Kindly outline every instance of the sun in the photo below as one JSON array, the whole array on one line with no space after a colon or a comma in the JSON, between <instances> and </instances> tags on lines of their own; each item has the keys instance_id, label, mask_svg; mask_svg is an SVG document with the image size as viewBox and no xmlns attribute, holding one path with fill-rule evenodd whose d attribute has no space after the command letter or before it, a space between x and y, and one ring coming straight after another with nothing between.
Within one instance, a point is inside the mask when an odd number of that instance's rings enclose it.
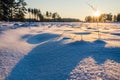
<instances>
[{"instance_id":1,"label":"sun","mask_svg":"<svg viewBox=\"0 0 120 80\"><path fill-rule=\"evenodd\" d=\"M100 17L100 12L97 10L94 14L94 16L98 17L99 15Z\"/></svg>"}]
</instances>

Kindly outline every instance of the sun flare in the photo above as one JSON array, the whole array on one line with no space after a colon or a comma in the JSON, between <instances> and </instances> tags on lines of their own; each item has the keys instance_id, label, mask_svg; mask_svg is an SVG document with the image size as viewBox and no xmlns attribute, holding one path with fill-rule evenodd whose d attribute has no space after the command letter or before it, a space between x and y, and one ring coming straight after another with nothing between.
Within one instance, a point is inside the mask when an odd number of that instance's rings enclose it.
<instances>
[{"instance_id":1,"label":"sun flare","mask_svg":"<svg viewBox=\"0 0 120 80\"><path fill-rule=\"evenodd\" d=\"M94 16L98 17L99 15L100 17L100 12L97 10L94 14Z\"/></svg>"}]
</instances>

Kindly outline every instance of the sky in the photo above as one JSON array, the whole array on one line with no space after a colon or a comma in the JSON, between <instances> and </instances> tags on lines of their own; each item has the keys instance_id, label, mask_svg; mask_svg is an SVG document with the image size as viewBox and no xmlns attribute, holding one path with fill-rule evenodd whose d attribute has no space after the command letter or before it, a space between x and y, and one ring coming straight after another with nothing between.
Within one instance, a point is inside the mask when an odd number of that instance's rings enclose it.
<instances>
[{"instance_id":1,"label":"sky","mask_svg":"<svg viewBox=\"0 0 120 80\"><path fill-rule=\"evenodd\" d=\"M90 14L92 17L94 12L91 7L87 5L89 4L93 6L99 10L101 14L102 13L110 13L115 14L120 13L120 4L119 6L120 0L25 0L27 3L28 4L27 7L40 9L43 14L45 14L46 11L53 12L57 12L63 19L63 17L66 18L76 18L82 20L84 20L85 16L89 16Z\"/></svg>"}]
</instances>

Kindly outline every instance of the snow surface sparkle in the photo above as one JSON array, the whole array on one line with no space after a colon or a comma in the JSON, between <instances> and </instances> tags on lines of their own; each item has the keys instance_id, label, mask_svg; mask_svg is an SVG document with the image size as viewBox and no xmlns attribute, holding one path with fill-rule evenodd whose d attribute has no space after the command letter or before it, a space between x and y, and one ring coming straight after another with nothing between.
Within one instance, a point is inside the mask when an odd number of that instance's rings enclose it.
<instances>
[{"instance_id":1,"label":"snow surface sparkle","mask_svg":"<svg viewBox=\"0 0 120 80\"><path fill-rule=\"evenodd\" d=\"M0 22L0 80L120 80L120 24L118 23L99 23L99 29L96 27L97 23L43 23L32 23L29 27L29 23L12 23L14 22L8 23Z\"/></svg>"}]
</instances>

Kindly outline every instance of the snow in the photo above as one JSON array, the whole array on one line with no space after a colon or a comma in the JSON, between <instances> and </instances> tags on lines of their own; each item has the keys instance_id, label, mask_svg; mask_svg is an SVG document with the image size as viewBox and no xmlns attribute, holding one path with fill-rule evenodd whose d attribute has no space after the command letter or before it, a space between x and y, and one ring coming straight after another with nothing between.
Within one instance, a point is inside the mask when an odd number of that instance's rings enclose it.
<instances>
[{"instance_id":1,"label":"snow","mask_svg":"<svg viewBox=\"0 0 120 80\"><path fill-rule=\"evenodd\" d=\"M67 80L90 80L88 79L93 80L119 80L120 78L120 70L119 70L120 68L120 64L115 62L111 60L106 60L105 63L100 65L96 64L96 61L91 57L87 58L83 59L85 60L80 61L80 62L70 74L70 78Z\"/></svg>"},{"instance_id":2,"label":"snow","mask_svg":"<svg viewBox=\"0 0 120 80\"><path fill-rule=\"evenodd\" d=\"M39 23L30 23L10 22L6 23L4 22L0 22L0 80L120 80L120 24L118 23L99 23L99 24L98 28L96 23L78 23L54 22L49 23L45 22Z\"/></svg>"}]
</instances>

